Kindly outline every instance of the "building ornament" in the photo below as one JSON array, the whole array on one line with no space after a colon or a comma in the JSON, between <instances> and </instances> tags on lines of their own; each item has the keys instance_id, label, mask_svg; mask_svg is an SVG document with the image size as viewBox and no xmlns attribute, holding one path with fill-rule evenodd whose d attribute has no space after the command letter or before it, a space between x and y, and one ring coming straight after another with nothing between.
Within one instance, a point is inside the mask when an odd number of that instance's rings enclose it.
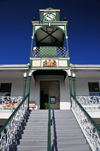
<instances>
[{"instance_id":1,"label":"building ornament","mask_svg":"<svg viewBox=\"0 0 100 151\"><path fill-rule=\"evenodd\" d=\"M49 61L45 60L43 63L43 67L57 67L57 64L55 60L51 61L51 59L47 60Z\"/></svg>"}]
</instances>

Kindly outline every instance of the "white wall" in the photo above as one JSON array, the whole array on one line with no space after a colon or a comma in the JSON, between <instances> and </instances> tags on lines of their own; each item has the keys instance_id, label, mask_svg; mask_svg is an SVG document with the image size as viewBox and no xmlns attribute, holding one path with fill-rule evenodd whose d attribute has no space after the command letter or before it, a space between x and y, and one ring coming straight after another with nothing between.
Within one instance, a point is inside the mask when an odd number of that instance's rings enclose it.
<instances>
[{"instance_id":1,"label":"white wall","mask_svg":"<svg viewBox=\"0 0 100 151\"><path fill-rule=\"evenodd\" d=\"M0 74L0 83L12 83L11 91L11 95L23 95L23 86L24 82L23 77L23 73L26 71L16 71L18 70L14 71L9 71L5 70L7 71L1 71Z\"/></svg>"},{"instance_id":2,"label":"white wall","mask_svg":"<svg viewBox=\"0 0 100 151\"><path fill-rule=\"evenodd\" d=\"M69 87L69 83L68 78L65 82L63 76L36 76L36 82L32 77L31 82L31 86L30 97L30 101L35 101L36 104L39 110L40 106L40 81L47 80L53 80L51 81L55 80L58 80L60 83L60 109L70 109L70 105L69 100L70 102Z\"/></svg>"},{"instance_id":3,"label":"white wall","mask_svg":"<svg viewBox=\"0 0 100 151\"><path fill-rule=\"evenodd\" d=\"M22 97L23 93L23 79L22 78L16 79L14 79L10 78L12 79L0 80L0 83L12 83L11 91L11 95L21 95Z\"/></svg>"},{"instance_id":4,"label":"white wall","mask_svg":"<svg viewBox=\"0 0 100 151\"><path fill-rule=\"evenodd\" d=\"M76 95L89 95L88 82L98 82L99 84L99 89L100 87L100 79L93 78L95 79L89 78L77 78L77 75L76 78Z\"/></svg>"},{"instance_id":5,"label":"white wall","mask_svg":"<svg viewBox=\"0 0 100 151\"><path fill-rule=\"evenodd\" d=\"M67 80L66 78L65 82L63 78L60 82L60 109L70 109L70 97L69 84L69 80L67 76Z\"/></svg>"},{"instance_id":6,"label":"white wall","mask_svg":"<svg viewBox=\"0 0 100 151\"><path fill-rule=\"evenodd\" d=\"M11 95L21 95L22 97L23 93L23 85L24 83L23 78L19 78L21 79L13 79L12 84Z\"/></svg>"},{"instance_id":7,"label":"white wall","mask_svg":"<svg viewBox=\"0 0 100 151\"><path fill-rule=\"evenodd\" d=\"M36 82L33 78L32 76L31 80L30 97L30 101L35 101L39 109L40 107L40 81L43 80L59 80L60 84L60 109L70 109L70 98L69 85L69 81L68 77L64 82L64 80L63 76L36 76ZM6 71L7 72L2 73L2 78L0 78L0 83L12 83L11 95L23 95L23 86L24 82L23 77L23 72L18 72L14 73L14 76L12 71L12 73L10 73ZM88 84L88 82L99 82L99 86L100 84L100 79L92 78L81 78L77 77L77 73L76 75L76 94L79 95L89 95ZM26 93L27 95L28 79L28 78L27 77ZM9 75L9 78L6 77ZM72 86L73 89L73 84ZM11 76L12 74L12 78ZM71 82L73 83L73 81Z\"/></svg>"}]
</instances>

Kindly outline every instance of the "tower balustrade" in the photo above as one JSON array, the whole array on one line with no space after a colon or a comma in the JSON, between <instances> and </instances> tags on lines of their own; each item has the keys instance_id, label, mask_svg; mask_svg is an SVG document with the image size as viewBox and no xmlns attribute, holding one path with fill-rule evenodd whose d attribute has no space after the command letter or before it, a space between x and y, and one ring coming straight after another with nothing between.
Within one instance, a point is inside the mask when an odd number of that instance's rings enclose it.
<instances>
[{"instance_id":1,"label":"tower balustrade","mask_svg":"<svg viewBox=\"0 0 100 151\"><path fill-rule=\"evenodd\" d=\"M68 57L68 52L66 48L67 47L57 47L47 46L43 46L41 47L33 47L33 49L31 57L39 58L40 56L40 58L45 57L65 57L63 58Z\"/></svg>"},{"instance_id":2,"label":"tower balustrade","mask_svg":"<svg viewBox=\"0 0 100 151\"><path fill-rule=\"evenodd\" d=\"M70 60L68 47L68 43L67 28L68 23L67 19L65 19L62 21L60 21L60 10L58 9L46 8L48 9L41 9L39 10L40 16L40 21L38 21L35 19L32 20L32 30L33 28L32 34L31 53L30 59L30 63L31 69L51 69L49 68L54 69L55 67L55 71L57 69L64 69L66 70L70 68Z\"/></svg>"}]
</instances>

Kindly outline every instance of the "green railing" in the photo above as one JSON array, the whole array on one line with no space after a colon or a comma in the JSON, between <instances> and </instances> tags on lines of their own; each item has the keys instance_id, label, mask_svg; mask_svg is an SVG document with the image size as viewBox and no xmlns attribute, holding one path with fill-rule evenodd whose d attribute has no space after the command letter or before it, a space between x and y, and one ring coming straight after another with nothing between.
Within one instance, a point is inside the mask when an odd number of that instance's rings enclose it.
<instances>
[{"instance_id":1,"label":"green railing","mask_svg":"<svg viewBox=\"0 0 100 151\"><path fill-rule=\"evenodd\" d=\"M36 57L34 58L41 57L39 58L44 57L62 57L60 56L64 57L68 57L68 51L66 47L62 47L48 46L43 46L41 47L35 47L31 48L33 49L31 53L31 57Z\"/></svg>"},{"instance_id":2,"label":"green railing","mask_svg":"<svg viewBox=\"0 0 100 151\"><path fill-rule=\"evenodd\" d=\"M15 136L15 134L16 136L19 130L20 132L22 122L26 122L23 120L27 120L25 118L28 108L28 103L29 93L28 93L18 106L7 120L3 126L1 127L0 132L1 137L0 142L0 150L3 151L7 150L7 149L13 142L11 141L15 140L16 143Z\"/></svg>"},{"instance_id":3,"label":"green railing","mask_svg":"<svg viewBox=\"0 0 100 151\"><path fill-rule=\"evenodd\" d=\"M100 149L100 128L91 117L87 112L77 100L71 93L72 108L72 110L82 130L89 144L93 151L99 151Z\"/></svg>"},{"instance_id":4,"label":"green railing","mask_svg":"<svg viewBox=\"0 0 100 151\"><path fill-rule=\"evenodd\" d=\"M48 97L49 102L47 103L49 104L48 107L49 105L48 112L48 136L47 147L47 151L51 151L51 114L50 101L50 91Z\"/></svg>"}]
</instances>

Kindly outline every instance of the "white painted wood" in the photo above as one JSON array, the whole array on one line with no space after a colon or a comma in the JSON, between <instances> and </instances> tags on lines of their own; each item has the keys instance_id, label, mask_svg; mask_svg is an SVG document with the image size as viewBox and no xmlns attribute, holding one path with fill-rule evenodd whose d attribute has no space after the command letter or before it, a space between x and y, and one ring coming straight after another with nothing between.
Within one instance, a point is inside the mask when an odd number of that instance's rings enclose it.
<instances>
[{"instance_id":1,"label":"white painted wood","mask_svg":"<svg viewBox=\"0 0 100 151\"><path fill-rule=\"evenodd\" d=\"M59 66L61 67L65 66L63 67L67 67L67 61L63 61L59 60Z\"/></svg>"},{"instance_id":2,"label":"white painted wood","mask_svg":"<svg viewBox=\"0 0 100 151\"><path fill-rule=\"evenodd\" d=\"M60 109L63 110L70 110L70 102L60 102Z\"/></svg>"}]
</instances>

